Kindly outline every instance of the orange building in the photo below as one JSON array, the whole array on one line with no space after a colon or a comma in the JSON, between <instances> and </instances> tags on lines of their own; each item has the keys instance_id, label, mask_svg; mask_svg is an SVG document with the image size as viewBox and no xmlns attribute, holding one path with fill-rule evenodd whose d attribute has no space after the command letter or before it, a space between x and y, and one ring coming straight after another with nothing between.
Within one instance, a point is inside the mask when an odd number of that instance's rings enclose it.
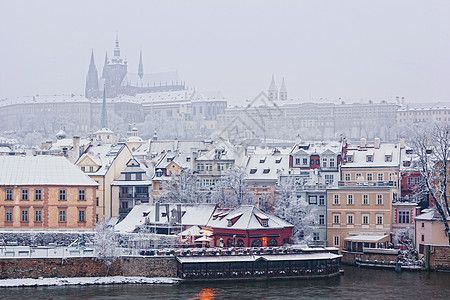
<instances>
[{"instance_id":1,"label":"orange building","mask_svg":"<svg viewBox=\"0 0 450 300\"><path fill-rule=\"evenodd\" d=\"M91 179L65 158L52 156L6 156L0 158L0 228L10 230L48 230L52 229L63 230L92 230L95 225L95 204L97 183Z\"/></svg>"}]
</instances>

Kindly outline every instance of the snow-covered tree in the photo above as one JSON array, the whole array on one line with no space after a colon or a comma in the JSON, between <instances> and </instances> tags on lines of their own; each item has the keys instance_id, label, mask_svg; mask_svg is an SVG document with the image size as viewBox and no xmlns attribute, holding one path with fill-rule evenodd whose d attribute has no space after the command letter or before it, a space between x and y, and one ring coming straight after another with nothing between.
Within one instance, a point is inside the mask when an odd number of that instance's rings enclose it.
<instances>
[{"instance_id":1,"label":"snow-covered tree","mask_svg":"<svg viewBox=\"0 0 450 300\"><path fill-rule=\"evenodd\" d=\"M230 208L239 206L245 204L253 204L253 194L250 190L247 184L246 179L246 175L245 168L240 166L235 166L234 168L230 168L225 174L215 185L211 194L211 202L216 203L224 207L228 207Z\"/></svg>"},{"instance_id":2,"label":"snow-covered tree","mask_svg":"<svg viewBox=\"0 0 450 300\"><path fill-rule=\"evenodd\" d=\"M115 234L113 228L108 226L107 220L97 224L95 229L94 242L94 246L96 255L99 260L103 262L107 265L107 269L106 276L108 275L110 267L115 260L116 260L119 255L117 251L117 244Z\"/></svg>"},{"instance_id":3,"label":"snow-covered tree","mask_svg":"<svg viewBox=\"0 0 450 300\"><path fill-rule=\"evenodd\" d=\"M297 197L295 180L292 178L288 178L280 184L278 184L275 196L274 214L277 216L294 225L292 236L293 243L307 243L312 241L312 232L314 228L314 215L315 209L309 207L305 199Z\"/></svg>"},{"instance_id":4,"label":"snow-covered tree","mask_svg":"<svg viewBox=\"0 0 450 300\"><path fill-rule=\"evenodd\" d=\"M181 170L180 174L173 174L171 180L163 183L163 190L159 196L158 199L159 202L172 203L206 203L206 196L204 192L200 189L198 177L192 170L186 170Z\"/></svg>"},{"instance_id":5,"label":"snow-covered tree","mask_svg":"<svg viewBox=\"0 0 450 300\"><path fill-rule=\"evenodd\" d=\"M450 184L450 124L436 124L429 126L415 129L410 135L414 137L410 141L413 148L413 152L416 156L420 168L421 178L420 188L417 192L425 195L430 195L432 200L432 204L440 215L440 219L444 226L444 231L450 243L450 226L449 222L450 212L449 204Z\"/></svg>"}]
</instances>

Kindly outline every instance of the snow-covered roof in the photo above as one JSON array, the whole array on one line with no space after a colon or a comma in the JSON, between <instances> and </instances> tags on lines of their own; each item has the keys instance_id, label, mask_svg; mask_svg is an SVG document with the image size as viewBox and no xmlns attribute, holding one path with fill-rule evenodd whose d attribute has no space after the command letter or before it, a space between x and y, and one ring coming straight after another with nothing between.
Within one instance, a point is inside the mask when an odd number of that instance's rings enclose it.
<instances>
[{"instance_id":1,"label":"snow-covered roof","mask_svg":"<svg viewBox=\"0 0 450 300\"><path fill-rule=\"evenodd\" d=\"M69 148L73 147L73 139L71 138L65 138L63 139L58 140L54 143L52 143L50 150L62 150L62 148ZM82 147L88 145L91 141L87 139L80 139L80 145L78 146Z\"/></svg>"},{"instance_id":2,"label":"snow-covered roof","mask_svg":"<svg viewBox=\"0 0 450 300\"><path fill-rule=\"evenodd\" d=\"M144 74L142 78L136 73L127 73L122 82L122 86L148 87L161 86L170 85L174 85L176 84L181 85L182 83L180 78L177 72L164 72Z\"/></svg>"},{"instance_id":3,"label":"snow-covered roof","mask_svg":"<svg viewBox=\"0 0 450 300\"><path fill-rule=\"evenodd\" d=\"M177 209L177 204L169 204L169 212L166 211L166 207L163 203L159 207L159 221L155 222L156 204L152 203L150 204L140 204L135 206L121 222L116 225L115 230L122 233L133 232L137 227L145 224L145 223L165 225L172 216L171 212ZM181 204L181 209L182 213L181 224L188 226L191 225L205 226L213 214L216 208L216 204ZM167 216L168 213L169 219Z\"/></svg>"},{"instance_id":4,"label":"snow-covered roof","mask_svg":"<svg viewBox=\"0 0 450 300\"><path fill-rule=\"evenodd\" d=\"M247 180L277 180L279 172L289 169L289 154L275 154L270 156L266 155L250 155L246 168Z\"/></svg>"},{"instance_id":5,"label":"snow-covered roof","mask_svg":"<svg viewBox=\"0 0 450 300\"><path fill-rule=\"evenodd\" d=\"M219 218L213 218L208 222L207 227L245 230L268 229L277 229L289 227L293 227L293 225L273 215L263 212L257 208L251 205L243 205L231 211L226 215ZM259 221L263 219L268 219L268 226L263 226L261 221ZM228 220L233 220L234 223L230 226Z\"/></svg>"},{"instance_id":6,"label":"snow-covered roof","mask_svg":"<svg viewBox=\"0 0 450 300\"><path fill-rule=\"evenodd\" d=\"M423 210L423 213L418 216L417 215L414 219L416 220L425 221L440 221L442 220L440 215L438 211L436 209L432 208L428 209ZM450 217L447 217L447 220L450 220Z\"/></svg>"},{"instance_id":7,"label":"snow-covered roof","mask_svg":"<svg viewBox=\"0 0 450 300\"><path fill-rule=\"evenodd\" d=\"M0 156L0 185L54 185L77 186L95 186L98 184L77 167L69 162L66 158L53 156Z\"/></svg>"},{"instance_id":8,"label":"snow-covered roof","mask_svg":"<svg viewBox=\"0 0 450 300\"><path fill-rule=\"evenodd\" d=\"M357 235L355 236L350 236L345 238L346 241L365 242L380 242L384 240L389 239L389 235Z\"/></svg>"},{"instance_id":9,"label":"snow-covered roof","mask_svg":"<svg viewBox=\"0 0 450 300\"><path fill-rule=\"evenodd\" d=\"M364 147L350 145L347 149L347 156L350 155L349 152L352 152L352 162L346 162L340 167L345 168L356 168L360 167L364 168L377 167L399 167L400 163L400 148L398 144L390 143L381 143L378 149L372 145L368 145ZM390 159L387 159L386 156L390 156ZM372 156L369 161L368 156Z\"/></svg>"},{"instance_id":10,"label":"snow-covered roof","mask_svg":"<svg viewBox=\"0 0 450 300\"><path fill-rule=\"evenodd\" d=\"M213 146L210 150L202 154L197 158L196 157L196 161L202 161L223 160L236 160L237 158L237 153L234 146L229 142L227 141L221 141L213 145ZM220 156L216 155L220 152Z\"/></svg>"},{"instance_id":11,"label":"snow-covered roof","mask_svg":"<svg viewBox=\"0 0 450 300\"><path fill-rule=\"evenodd\" d=\"M31 104L50 103L54 104L55 103L72 103L76 102L83 103L89 103L89 100L85 96L81 95L75 95L43 95L29 96L25 96L14 98L0 100L0 106L5 106L19 104Z\"/></svg>"},{"instance_id":12,"label":"snow-covered roof","mask_svg":"<svg viewBox=\"0 0 450 300\"><path fill-rule=\"evenodd\" d=\"M101 145L95 146L89 148L88 151L81 156L76 163L78 166L83 160L89 159L93 161L99 168L98 170L94 170L94 172L89 172L89 170L86 170L86 174L93 175L105 175L114 161L115 159L126 146L123 144L112 145L108 144Z\"/></svg>"},{"instance_id":13,"label":"snow-covered roof","mask_svg":"<svg viewBox=\"0 0 450 300\"><path fill-rule=\"evenodd\" d=\"M194 256L186 256L188 257L177 256L177 260L181 263L209 263L232 262L253 262L258 260L275 261L283 261L314 260L333 259L338 258L343 256L328 252L320 252L318 253L297 254L281 255L249 255L235 256L237 255L229 256L200 256L202 257Z\"/></svg>"},{"instance_id":14,"label":"snow-covered roof","mask_svg":"<svg viewBox=\"0 0 450 300\"><path fill-rule=\"evenodd\" d=\"M336 155L340 154L341 150L341 143L336 141L312 141L310 142L301 142L296 144L292 147L291 154L294 155L310 154L324 155L322 154L329 155Z\"/></svg>"}]
</instances>

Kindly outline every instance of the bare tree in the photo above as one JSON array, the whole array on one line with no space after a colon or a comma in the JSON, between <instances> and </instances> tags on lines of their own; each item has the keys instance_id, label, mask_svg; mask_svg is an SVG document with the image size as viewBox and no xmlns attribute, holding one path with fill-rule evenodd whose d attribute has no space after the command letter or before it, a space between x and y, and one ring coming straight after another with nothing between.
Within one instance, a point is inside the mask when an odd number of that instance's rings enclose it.
<instances>
[{"instance_id":1,"label":"bare tree","mask_svg":"<svg viewBox=\"0 0 450 300\"><path fill-rule=\"evenodd\" d=\"M245 168L240 166L235 166L234 168L230 168L226 173L215 185L213 190L211 194L211 201L220 205L224 207L235 207L239 206L243 204L253 204L253 194L250 190L246 181L247 176L246 175Z\"/></svg>"},{"instance_id":2,"label":"bare tree","mask_svg":"<svg viewBox=\"0 0 450 300\"><path fill-rule=\"evenodd\" d=\"M107 268L106 276L108 276L109 270L111 265L112 265L119 255L117 251L117 244L113 228L108 226L107 219L96 225L94 239L94 246L97 258L98 259L106 264Z\"/></svg>"},{"instance_id":3,"label":"bare tree","mask_svg":"<svg viewBox=\"0 0 450 300\"><path fill-rule=\"evenodd\" d=\"M307 243L312 241L312 232L314 228L314 214L315 210L310 208L305 199L297 197L296 188L296 184L294 178L289 178L276 186L277 188L275 196L274 214L277 216L294 225L292 236L293 243Z\"/></svg>"},{"instance_id":4,"label":"bare tree","mask_svg":"<svg viewBox=\"0 0 450 300\"><path fill-rule=\"evenodd\" d=\"M438 212L441 220L445 228L445 233L448 238L450 244L450 231L449 220L450 214L448 194L450 190L449 172L450 172L449 164L450 154L450 124L435 124L425 128L419 128L413 131L411 143L419 165L422 179L419 192L430 195L434 206Z\"/></svg>"},{"instance_id":5,"label":"bare tree","mask_svg":"<svg viewBox=\"0 0 450 300\"><path fill-rule=\"evenodd\" d=\"M206 198L205 194L200 188L198 176L191 170L181 170L181 173L176 175L172 175L171 180L163 183L163 190L159 196L158 199L159 202L175 203L206 203Z\"/></svg>"}]
</instances>

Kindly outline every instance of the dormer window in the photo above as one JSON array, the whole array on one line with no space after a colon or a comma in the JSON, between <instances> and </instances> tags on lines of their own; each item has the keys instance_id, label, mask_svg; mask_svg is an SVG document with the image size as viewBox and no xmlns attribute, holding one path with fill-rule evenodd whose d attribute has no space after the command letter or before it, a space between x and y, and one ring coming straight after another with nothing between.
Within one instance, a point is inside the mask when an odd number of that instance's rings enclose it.
<instances>
[{"instance_id":1,"label":"dormer window","mask_svg":"<svg viewBox=\"0 0 450 300\"><path fill-rule=\"evenodd\" d=\"M260 159L260 163L265 163L266 157L264 157Z\"/></svg>"},{"instance_id":2,"label":"dormer window","mask_svg":"<svg viewBox=\"0 0 450 300\"><path fill-rule=\"evenodd\" d=\"M269 170L271 169L267 168L263 170L263 174L267 174L271 171Z\"/></svg>"},{"instance_id":3,"label":"dormer window","mask_svg":"<svg viewBox=\"0 0 450 300\"><path fill-rule=\"evenodd\" d=\"M406 152L406 154L412 154L413 152L413 150L411 149L407 149Z\"/></svg>"},{"instance_id":4,"label":"dormer window","mask_svg":"<svg viewBox=\"0 0 450 300\"><path fill-rule=\"evenodd\" d=\"M159 170L155 170L157 171L155 172L157 177L161 177L163 173L162 170L158 169Z\"/></svg>"},{"instance_id":5,"label":"dormer window","mask_svg":"<svg viewBox=\"0 0 450 300\"><path fill-rule=\"evenodd\" d=\"M255 168L251 169L250 170L250 174L255 174L257 171L257 169Z\"/></svg>"},{"instance_id":6,"label":"dormer window","mask_svg":"<svg viewBox=\"0 0 450 300\"><path fill-rule=\"evenodd\" d=\"M366 161L369 162L373 162L373 155L367 155L366 157Z\"/></svg>"},{"instance_id":7,"label":"dormer window","mask_svg":"<svg viewBox=\"0 0 450 300\"><path fill-rule=\"evenodd\" d=\"M268 227L268 219L262 219L261 225L264 227Z\"/></svg>"},{"instance_id":8,"label":"dormer window","mask_svg":"<svg viewBox=\"0 0 450 300\"><path fill-rule=\"evenodd\" d=\"M353 160L353 156L349 155L351 156L347 156L347 162L352 162Z\"/></svg>"},{"instance_id":9,"label":"dormer window","mask_svg":"<svg viewBox=\"0 0 450 300\"><path fill-rule=\"evenodd\" d=\"M228 222L227 226L230 227L234 226L233 225L233 221L230 219L227 220Z\"/></svg>"},{"instance_id":10,"label":"dormer window","mask_svg":"<svg viewBox=\"0 0 450 300\"><path fill-rule=\"evenodd\" d=\"M409 161L403 161L403 166L405 167L409 167L411 164L411 162Z\"/></svg>"},{"instance_id":11,"label":"dormer window","mask_svg":"<svg viewBox=\"0 0 450 300\"><path fill-rule=\"evenodd\" d=\"M386 155L385 158L385 162L392 162L392 156L388 155Z\"/></svg>"},{"instance_id":12,"label":"dormer window","mask_svg":"<svg viewBox=\"0 0 450 300\"><path fill-rule=\"evenodd\" d=\"M280 163L281 163L282 158L279 158L275 160L275 163L279 164Z\"/></svg>"}]
</instances>

